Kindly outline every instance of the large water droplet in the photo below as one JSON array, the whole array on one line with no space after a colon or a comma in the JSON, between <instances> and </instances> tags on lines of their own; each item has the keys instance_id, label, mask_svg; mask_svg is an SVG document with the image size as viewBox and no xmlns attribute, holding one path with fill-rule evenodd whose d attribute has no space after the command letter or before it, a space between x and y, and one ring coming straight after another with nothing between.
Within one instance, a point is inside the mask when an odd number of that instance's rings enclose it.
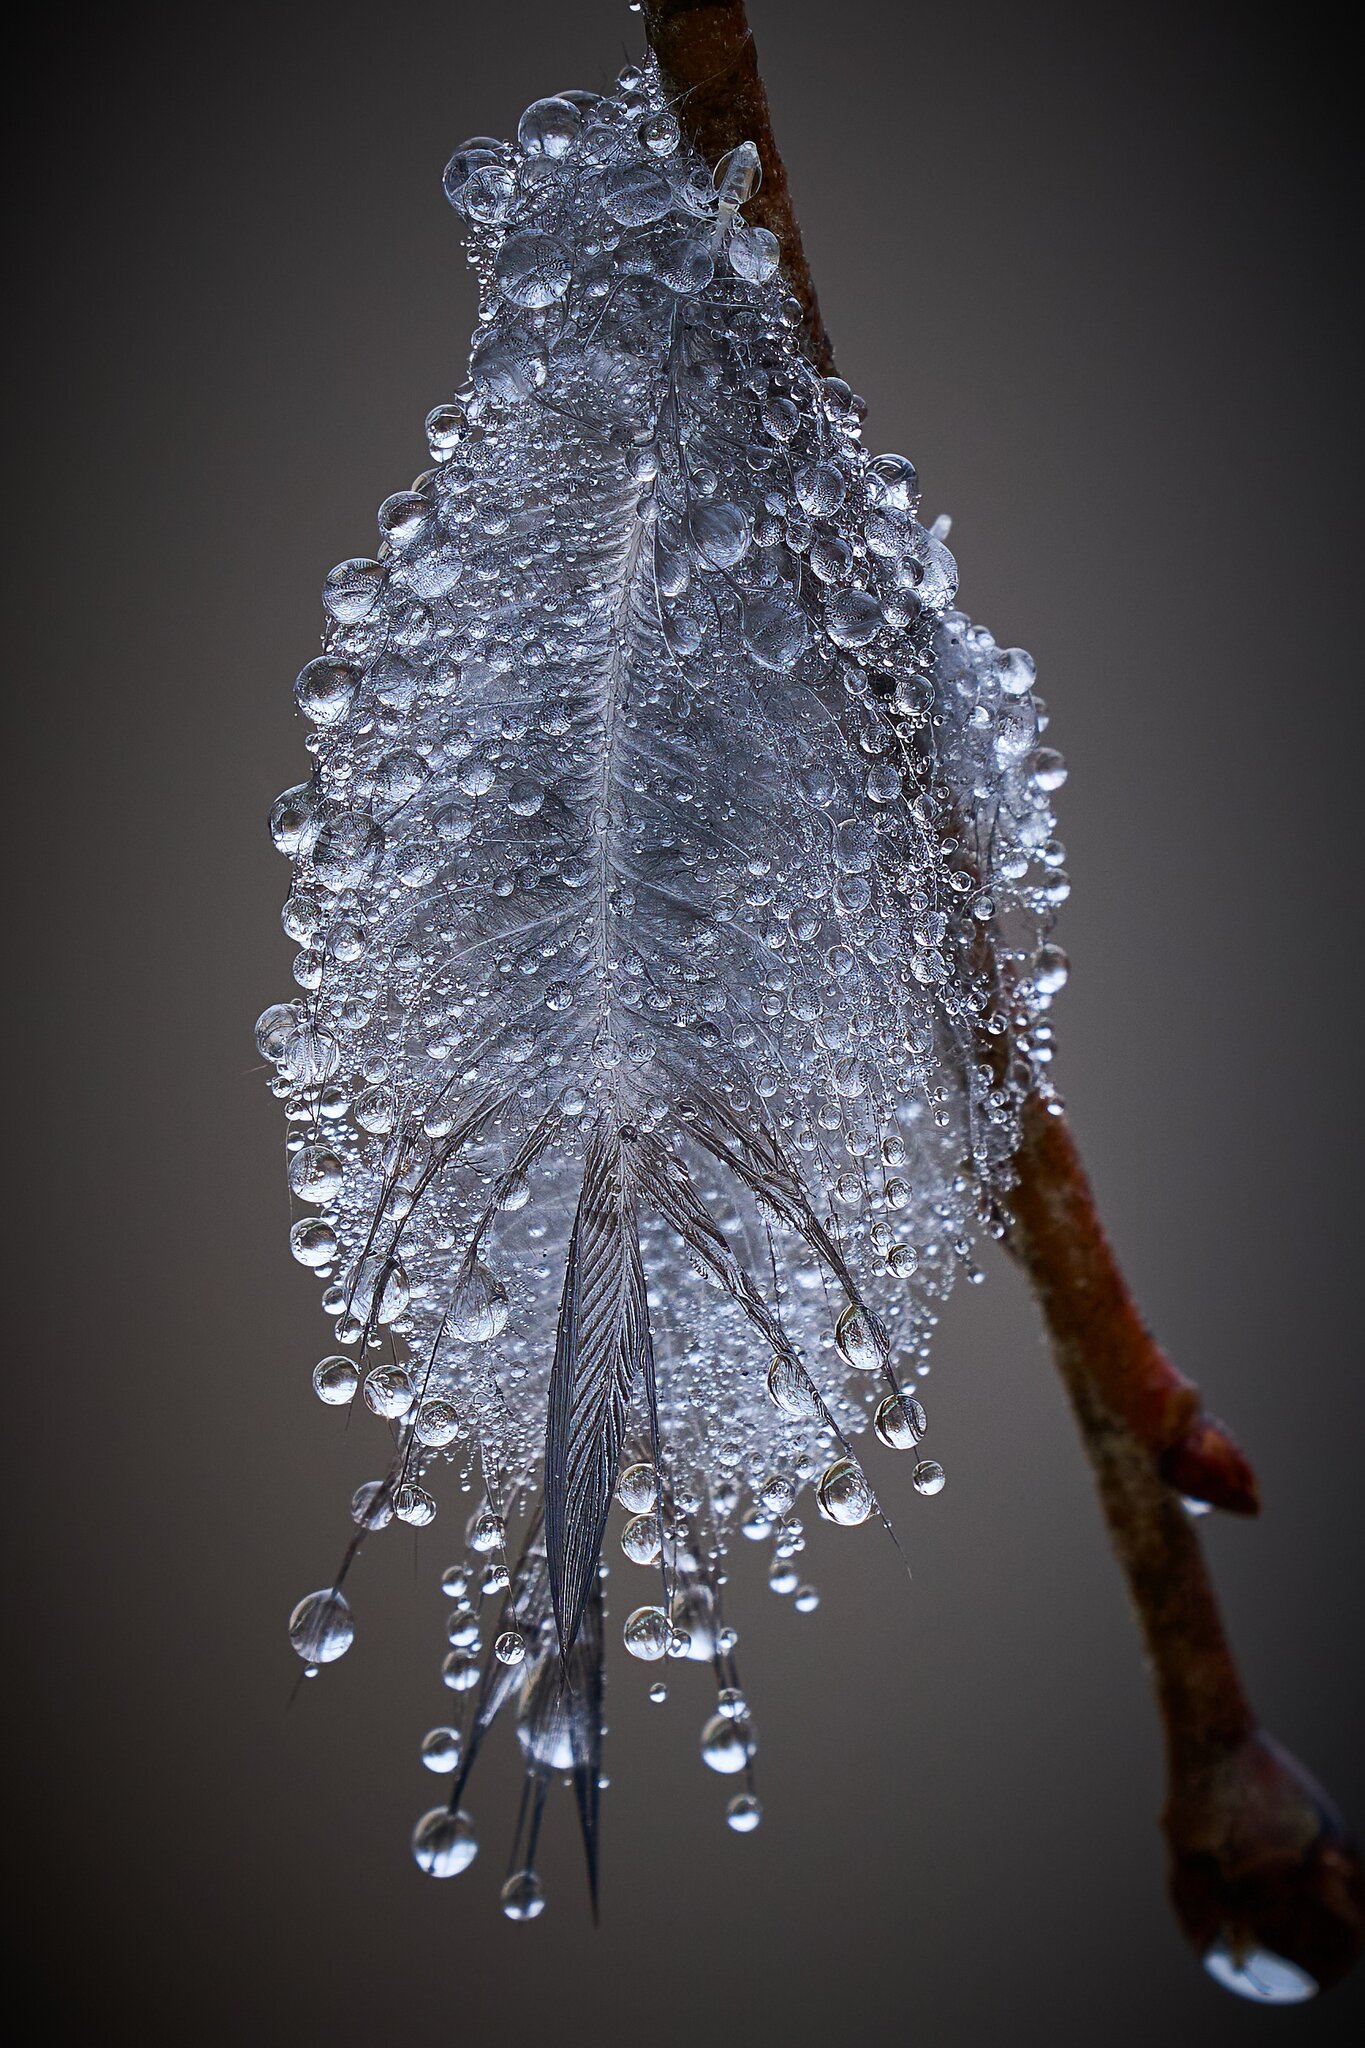
<instances>
[{"instance_id":1,"label":"large water droplet","mask_svg":"<svg viewBox=\"0 0 1365 2048\"><path fill-rule=\"evenodd\" d=\"M420 1749L421 1760L427 1769L438 1774L450 1774L457 1768L462 1752L462 1740L459 1730L449 1726L439 1726L431 1730L423 1737Z\"/></svg>"},{"instance_id":2,"label":"large water droplet","mask_svg":"<svg viewBox=\"0 0 1365 2048\"><path fill-rule=\"evenodd\" d=\"M419 1868L431 1876L444 1879L460 1873L472 1863L477 1852L477 1843L469 1816L463 1812L451 1813L445 1806L428 1811L418 1822L412 1837L413 1856Z\"/></svg>"},{"instance_id":3,"label":"large water droplet","mask_svg":"<svg viewBox=\"0 0 1365 2048\"><path fill-rule=\"evenodd\" d=\"M359 1370L352 1360L339 1354L323 1358L315 1367L312 1376L314 1389L319 1399L327 1405L340 1406L350 1404L359 1383Z\"/></svg>"},{"instance_id":4,"label":"large water droplet","mask_svg":"<svg viewBox=\"0 0 1365 2048\"><path fill-rule=\"evenodd\" d=\"M631 1464L621 1472L617 1485L617 1499L633 1515L645 1514L659 1498L658 1476L653 1465L644 1461Z\"/></svg>"},{"instance_id":5,"label":"large water droplet","mask_svg":"<svg viewBox=\"0 0 1365 2048\"><path fill-rule=\"evenodd\" d=\"M828 1519L842 1526L857 1526L866 1520L873 1510L873 1495L860 1469L850 1458L839 1458L827 1468L817 1485L817 1503L821 1513Z\"/></svg>"},{"instance_id":6,"label":"large water droplet","mask_svg":"<svg viewBox=\"0 0 1365 2048\"><path fill-rule=\"evenodd\" d=\"M668 1620L661 1607L645 1606L636 1609L629 1615L623 1630L624 1645L631 1655L643 1661L657 1661L667 1654L670 1630Z\"/></svg>"},{"instance_id":7,"label":"large water droplet","mask_svg":"<svg viewBox=\"0 0 1365 2048\"><path fill-rule=\"evenodd\" d=\"M525 1870L512 1874L503 1885L500 1896L502 1911L507 1918L514 1921L529 1921L538 1918L544 1912L545 1900L541 1881L534 1871Z\"/></svg>"},{"instance_id":8,"label":"large water droplet","mask_svg":"<svg viewBox=\"0 0 1365 2048\"><path fill-rule=\"evenodd\" d=\"M1268 1949L1254 1946L1235 1952L1221 1939L1205 1953L1203 1960L1206 1971L1225 1989L1248 2000L1269 2004L1293 2004L1303 2002L1314 1996L1319 1988L1312 1976L1296 1964Z\"/></svg>"},{"instance_id":9,"label":"large water droplet","mask_svg":"<svg viewBox=\"0 0 1365 2048\"><path fill-rule=\"evenodd\" d=\"M451 1298L449 1312L449 1327L456 1336L467 1342L484 1343L498 1337L506 1327L510 1313L507 1289L481 1261L477 1259L465 1266Z\"/></svg>"},{"instance_id":10,"label":"large water droplet","mask_svg":"<svg viewBox=\"0 0 1365 2048\"><path fill-rule=\"evenodd\" d=\"M713 1770L722 1774L733 1774L743 1770L757 1747L751 1720L717 1713L707 1721L702 1731L701 1750L703 1760Z\"/></svg>"},{"instance_id":11,"label":"large water droplet","mask_svg":"<svg viewBox=\"0 0 1365 2048\"><path fill-rule=\"evenodd\" d=\"M878 1340L876 1327L869 1313L859 1305L850 1303L841 1313L835 1326L835 1343L842 1357L853 1369L869 1373L879 1371L884 1363L885 1347Z\"/></svg>"},{"instance_id":12,"label":"large water droplet","mask_svg":"<svg viewBox=\"0 0 1365 2048\"><path fill-rule=\"evenodd\" d=\"M874 1416L874 1430L880 1441L889 1448L900 1450L909 1449L919 1442L927 1425L925 1410L917 1399L903 1392L886 1396L879 1404Z\"/></svg>"},{"instance_id":13,"label":"large water droplet","mask_svg":"<svg viewBox=\"0 0 1365 2048\"><path fill-rule=\"evenodd\" d=\"M741 1793L732 1798L726 1807L726 1820L730 1829L741 1834L751 1833L759 1826L762 1816L761 1803L755 1795L748 1793Z\"/></svg>"},{"instance_id":14,"label":"large water droplet","mask_svg":"<svg viewBox=\"0 0 1365 2048\"><path fill-rule=\"evenodd\" d=\"M289 1638L292 1647L308 1666L316 1666L336 1661L349 1649L354 1639L354 1623L350 1607L343 1594L335 1588L325 1588L305 1596L294 1608L289 1618Z\"/></svg>"}]
</instances>

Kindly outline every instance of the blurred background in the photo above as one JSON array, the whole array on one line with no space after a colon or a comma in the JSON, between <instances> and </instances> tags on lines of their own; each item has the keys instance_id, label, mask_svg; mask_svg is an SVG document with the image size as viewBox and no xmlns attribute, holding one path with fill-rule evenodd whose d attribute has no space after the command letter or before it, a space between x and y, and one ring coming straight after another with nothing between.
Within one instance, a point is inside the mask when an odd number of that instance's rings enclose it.
<instances>
[{"instance_id":1,"label":"blurred background","mask_svg":"<svg viewBox=\"0 0 1365 2048\"><path fill-rule=\"evenodd\" d=\"M16 528L11 875L23 963L11 989L13 1443L7 1568L18 1914L44 2017L29 2038L362 2044L391 2037L682 2043L705 2040L1091 2044L1360 2040L1365 1979L1295 2012L1255 2012L1214 1989L1182 1946L1164 1901L1158 1734L1134 1629L1030 1298L1004 1261L952 1308L926 1395L945 1494L892 1499L914 1583L876 1532L818 1529L804 1563L825 1597L801 1616L741 1557L732 1604L760 1741L761 1830L737 1838L698 1753L706 1674L673 1668L664 1707L619 1652L610 1673L602 1928L591 1930L568 1797L554 1793L546 1826L547 1914L530 1929L497 1914L515 1784L506 1730L470 1786L484 1853L458 1882L431 1884L409 1860L410 1825L441 1792L415 1751L452 1702L437 1683L448 1525L375 1543L356 1581L357 1649L293 1704L288 1609L334 1569L352 1487L378 1469L375 1425L320 1409L308 1381L325 1334L312 1281L288 1256L281 1118L250 1044L256 1012L292 989L267 804L307 768L290 684L317 644L325 570L373 546L375 507L425 465L423 415L461 382L475 300L439 172L466 133L508 131L533 97L608 81L643 38L622 0L263 7L121 11L28 27L28 107L10 206ZM1034 655L1072 775L1060 801L1073 881L1058 1074L1114 1236L1151 1322L1261 1470L1263 1522L1205 1526L1229 1620L1265 1721L1364 1823L1362 1609L1354 904L1360 747L1357 270L1347 231L1350 66L1312 6L1254 32L1246 9L752 0L773 115L841 370L869 400L868 440L915 458L929 515L950 510L967 608Z\"/></svg>"}]
</instances>

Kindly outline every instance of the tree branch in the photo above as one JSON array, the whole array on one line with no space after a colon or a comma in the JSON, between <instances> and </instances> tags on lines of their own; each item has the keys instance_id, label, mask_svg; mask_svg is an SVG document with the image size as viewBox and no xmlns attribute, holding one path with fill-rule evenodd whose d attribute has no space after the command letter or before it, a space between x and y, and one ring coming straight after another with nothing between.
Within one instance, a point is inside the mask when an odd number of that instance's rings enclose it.
<instances>
[{"instance_id":1,"label":"tree branch","mask_svg":"<svg viewBox=\"0 0 1365 2048\"><path fill-rule=\"evenodd\" d=\"M1065 1120L1034 1096L1025 1105L1007 1247L1031 1280L1095 1478L1111 1541L1125 1575L1153 1669L1165 1740L1168 1785L1164 1815L1173 1903L1184 1930L1202 1956L1219 1944L1238 1962L1268 1949L1327 1986L1349 1970L1365 1943L1365 1881L1359 1854L1319 1787L1256 1724L1222 1622L1196 1530L1180 1496L1242 1514L1256 1514L1259 1495L1251 1466L1223 1425L1203 1412L1197 1389L1174 1368L1144 1324L1103 1229L1082 1161ZM757 145L763 165L763 188L745 212L778 237L787 284L802 306L807 351L822 374L834 374L833 353L812 284L742 0L644 0L648 37L684 131L702 158L712 164L747 138Z\"/></svg>"}]
</instances>

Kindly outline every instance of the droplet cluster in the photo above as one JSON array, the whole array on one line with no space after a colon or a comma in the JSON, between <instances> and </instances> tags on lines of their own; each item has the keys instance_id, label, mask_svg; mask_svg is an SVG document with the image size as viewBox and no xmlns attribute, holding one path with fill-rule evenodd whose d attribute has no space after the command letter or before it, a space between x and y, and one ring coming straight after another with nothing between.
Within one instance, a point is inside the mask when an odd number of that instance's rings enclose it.
<instances>
[{"instance_id":1,"label":"droplet cluster","mask_svg":"<svg viewBox=\"0 0 1365 2048\"><path fill-rule=\"evenodd\" d=\"M758 1825L753 1732L722 1604L734 1534L771 1546L770 1586L810 1613L802 1506L842 1528L881 1515L871 1467L883 1451L911 1451L916 1492L941 1489L917 1386L939 1308L982 1229L1000 1232L1025 1093L1049 1094L1050 1007L1067 974L1050 928L1068 887L1051 804L1066 769L1049 745L1031 662L958 612L946 519L925 525L912 463L863 448L861 400L804 360L773 237L742 217L758 173L752 147L710 167L691 154L652 73L628 66L612 94L566 93L528 107L513 144L477 137L450 159L444 190L465 227L482 298L466 384L428 416L429 467L381 506L376 548L326 577L323 649L296 680L313 768L273 806L270 831L294 870L284 914L298 992L259 1019L256 1041L287 1111L292 1255L319 1277L330 1336L311 1374L319 1400L380 1422L380 1473L351 1503L356 1532L337 1580L294 1610L290 1639L310 1670L343 1654L355 1626L341 1582L363 1537L395 1519L422 1528L464 1492L464 1562L450 1571L444 1686L471 1699L463 1727L433 1727L421 1756L456 1789L416 1827L414 1857L434 1877L462 1871L476 1845L460 1796L482 1729L511 1703L532 1778L567 1770L599 1787L600 1681L564 1691L537 1504L568 1241L591 1135L610 1126L637 1170L656 1407L639 1391L618 1478L624 1635L633 1658L710 1663L721 1695L701 1737L705 1763L746 1780L726 1816L737 1833ZM532 1839L502 1898L510 1918L542 1912ZM594 1649L601 1585L574 1657Z\"/></svg>"}]
</instances>

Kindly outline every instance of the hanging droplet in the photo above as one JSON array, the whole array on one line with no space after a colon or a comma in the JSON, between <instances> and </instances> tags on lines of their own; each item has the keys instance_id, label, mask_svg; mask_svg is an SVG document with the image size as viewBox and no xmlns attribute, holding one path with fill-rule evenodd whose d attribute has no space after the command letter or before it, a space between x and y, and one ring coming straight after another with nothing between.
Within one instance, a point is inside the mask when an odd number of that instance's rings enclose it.
<instances>
[{"instance_id":1,"label":"hanging droplet","mask_svg":"<svg viewBox=\"0 0 1365 2048\"><path fill-rule=\"evenodd\" d=\"M479 1683L480 1671L477 1653L470 1650L452 1650L444 1660L441 1669L442 1682L449 1689L456 1692L470 1691Z\"/></svg>"},{"instance_id":2,"label":"hanging droplet","mask_svg":"<svg viewBox=\"0 0 1365 2048\"><path fill-rule=\"evenodd\" d=\"M305 1218L293 1226L290 1233L290 1247L295 1259L304 1266L315 1269L329 1266L336 1256L338 1245L336 1233L329 1224L314 1218Z\"/></svg>"},{"instance_id":3,"label":"hanging droplet","mask_svg":"<svg viewBox=\"0 0 1365 2048\"><path fill-rule=\"evenodd\" d=\"M873 1510L873 1496L865 1478L856 1463L848 1458L839 1458L827 1468L817 1485L817 1503L821 1513L828 1519L842 1526L857 1526L866 1520Z\"/></svg>"},{"instance_id":4,"label":"hanging droplet","mask_svg":"<svg viewBox=\"0 0 1365 2048\"><path fill-rule=\"evenodd\" d=\"M418 1822L412 1837L413 1856L419 1868L427 1874L442 1879L461 1873L471 1864L477 1853L477 1843L469 1816L462 1811L453 1813L443 1806L429 1810Z\"/></svg>"},{"instance_id":5,"label":"hanging droplet","mask_svg":"<svg viewBox=\"0 0 1365 2048\"><path fill-rule=\"evenodd\" d=\"M657 1514L638 1515L627 1523L621 1534L621 1549L628 1559L642 1566L652 1565L659 1559L662 1547L661 1530Z\"/></svg>"},{"instance_id":6,"label":"hanging droplet","mask_svg":"<svg viewBox=\"0 0 1365 2048\"><path fill-rule=\"evenodd\" d=\"M457 1729L447 1726L439 1726L431 1730L423 1737L420 1749L421 1760L427 1769L438 1774L449 1774L457 1768L462 1752L461 1736Z\"/></svg>"},{"instance_id":7,"label":"hanging droplet","mask_svg":"<svg viewBox=\"0 0 1365 2048\"><path fill-rule=\"evenodd\" d=\"M779 1355L773 1359L767 1378L768 1394L774 1405L783 1413L797 1420L820 1420L822 1411L818 1393L805 1370L795 1358Z\"/></svg>"},{"instance_id":8,"label":"hanging droplet","mask_svg":"<svg viewBox=\"0 0 1365 2048\"><path fill-rule=\"evenodd\" d=\"M288 1170L289 1185L296 1198L319 1206L333 1201L341 1189L343 1177L342 1161L326 1146L306 1146L292 1157Z\"/></svg>"},{"instance_id":9,"label":"hanging droplet","mask_svg":"<svg viewBox=\"0 0 1365 2048\"><path fill-rule=\"evenodd\" d=\"M369 1530L383 1529L392 1518L392 1501L388 1483L382 1479L361 1484L353 1494L350 1508L352 1520L360 1526Z\"/></svg>"},{"instance_id":10,"label":"hanging droplet","mask_svg":"<svg viewBox=\"0 0 1365 2048\"><path fill-rule=\"evenodd\" d=\"M701 1751L704 1762L713 1770L722 1774L733 1774L743 1770L751 1758L757 1746L751 1721L747 1718L738 1719L717 1712L705 1723L701 1739Z\"/></svg>"},{"instance_id":11,"label":"hanging droplet","mask_svg":"<svg viewBox=\"0 0 1365 2048\"><path fill-rule=\"evenodd\" d=\"M430 1399L421 1404L414 1427L414 1434L418 1442L431 1448L444 1448L455 1440L459 1432L459 1416L450 1403L439 1399Z\"/></svg>"},{"instance_id":12,"label":"hanging droplet","mask_svg":"<svg viewBox=\"0 0 1365 2048\"><path fill-rule=\"evenodd\" d=\"M305 1664L316 1666L337 1661L351 1646L355 1634L353 1617L348 1602L337 1588L325 1588L308 1595L296 1605L289 1618L289 1637L291 1645Z\"/></svg>"},{"instance_id":13,"label":"hanging droplet","mask_svg":"<svg viewBox=\"0 0 1365 2048\"><path fill-rule=\"evenodd\" d=\"M735 1795L726 1806L726 1821L730 1829L736 1833L747 1834L757 1829L763 1816L760 1800L753 1794L747 1792Z\"/></svg>"},{"instance_id":14,"label":"hanging droplet","mask_svg":"<svg viewBox=\"0 0 1365 2048\"><path fill-rule=\"evenodd\" d=\"M1265 2004L1297 2004L1312 1998L1319 1988L1312 1976L1298 1965L1266 1948L1255 1946L1234 1949L1221 1937L1204 1955L1203 1962L1207 1973L1225 1989L1248 2000Z\"/></svg>"},{"instance_id":15,"label":"hanging droplet","mask_svg":"<svg viewBox=\"0 0 1365 2048\"><path fill-rule=\"evenodd\" d=\"M631 1612L624 1626L623 1638L626 1649L633 1656L644 1661L657 1661L667 1655L670 1632L668 1620L661 1607L643 1606Z\"/></svg>"},{"instance_id":16,"label":"hanging droplet","mask_svg":"<svg viewBox=\"0 0 1365 2048\"><path fill-rule=\"evenodd\" d=\"M499 1634L495 1639L494 1648L495 1654L499 1662L506 1666L515 1666L523 1662L526 1654L526 1646L524 1638L517 1629L509 1629Z\"/></svg>"},{"instance_id":17,"label":"hanging droplet","mask_svg":"<svg viewBox=\"0 0 1365 2048\"><path fill-rule=\"evenodd\" d=\"M545 1900L541 1881L534 1871L525 1870L512 1875L502 1887L500 1898L504 1915L512 1921L529 1921L538 1918L544 1912Z\"/></svg>"},{"instance_id":18,"label":"hanging droplet","mask_svg":"<svg viewBox=\"0 0 1365 2048\"><path fill-rule=\"evenodd\" d=\"M884 1446L897 1450L911 1449L919 1442L927 1426L927 1418L922 1404L910 1394L899 1393L886 1396L879 1404L874 1414L874 1431Z\"/></svg>"},{"instance_id":19,"label":"hanging droplet","mask_svg":"<svg viewBox=\"0 0 1365 2048\"><path fill-rule=\"evenodd\" d=\"M942 1491L946 1477L943 1467L937 1461L925 1460L917 1463L912 1476L912 1482L917 1492L926 1497L932 1497Z\"/></svg>"},{"instance_id":20,"label":"hanging droplet","mask_svg":"<svg viewBox=\"0 0 1365 2048\"><path fill-rule=\"evenodd\" d=\"M312 1383L318 1398L326 1405L342 1406L351 1403L359 1383L359 1372L355 1362L338 1354L321 1359L313 1369Z\"/></svg>"},{"instance_id":21,"label":"hanging droplet","mask_svg":"<svg viewBox=\"0 0 1365 2048\"><path fill-rule=\"evenodd\" d=\"M434 1496L426 1489L412 1482L405 1482L397 1488L394 1497L394 1512L398 1520L412 1527L426 1527L434 1520L437 1505Z\"/></svg>"},{"instance_id":22,"label":"hanging droplet","mask_svg":"<svg viewBox=\"0 0 1365 2048\"><path fill-rule=\"evenodd\" d=\"M481 1554L488 1554L500 1549L505 1541L506 1527L504 1519L488 1505L477 1511L470 1519L466 1533L471 1548Z\"/></svg>"},{"instance_id":23,"label":"hanging droplet","mask_svg":"<svg viewBox=\"0 0 1365 2048\"><path fill-rule=\"evenodd\" d=\"M855 1304L849 1304L841 1313L835 1326L835 1341L840 1354L853 1369L866 1372L877 1372L882 1368L885 1347L879 1345L875 1325L866 1310Z\"/></svg>"},{"instance_id":24,"label":"hanging droplet","mask_svg":"<svg viewBox=\"0 0 1365 2048\"><path fill-rule=\"evenodd\" d=\"M404 1415L413 1404L414 1390L408 1373L400 1366L379 1366L366 1377L363 1390L365 1405L375 1414L384 1419L396 1419Z\"/></svg>"},{"instance_id":25,"label":"hanging droplet","mask_svg":"<svg viewBox=\"0 0 1365 2048\"><path fill-rule=\"evenodd\" d=\"M450 1330L466 1342L487 1342L499 1336L506 1327L510 1311L507 1290L480 1260L476 1259L466 1265L451 1297L448 1319Z\"/></svg>"},{"instance_id":26,"label":"hanging droplet","mask_svg":"<svg viewBox=\"0 0 1365 2048\"><path fill-rule=\"evenodd\" d=\"M620 1475L617 1485L617 1500L632 1515L643 1515L654 1506L659 1496L658 1476L653 1465L647 1462L637 1462L627 1467Z\"/></svg>"}]
</instances>

